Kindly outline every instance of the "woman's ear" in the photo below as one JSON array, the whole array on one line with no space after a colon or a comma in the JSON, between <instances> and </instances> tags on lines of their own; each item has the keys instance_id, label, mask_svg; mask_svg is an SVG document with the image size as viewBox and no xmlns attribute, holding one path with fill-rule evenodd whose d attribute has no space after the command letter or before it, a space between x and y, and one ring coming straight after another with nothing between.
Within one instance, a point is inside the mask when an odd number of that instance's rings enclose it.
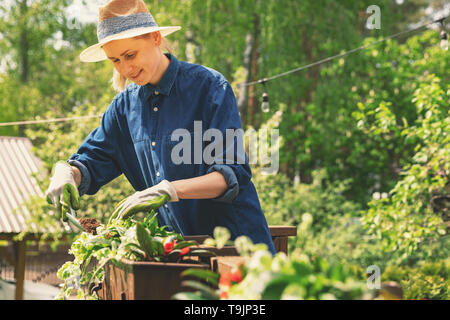
<instances>
[{"instance_id":1,"label":"woman's ear","mask_svg":"<svg viewBox=\"0 0 450 320\"><path fill-rule=\"evenodd\" d=\"M160 31L156 31L156 32L151 33L152 37L152 41L154 41L154 43L156 46L160 46L162 42L162 37Z\"/></svg>"}]
</instances>

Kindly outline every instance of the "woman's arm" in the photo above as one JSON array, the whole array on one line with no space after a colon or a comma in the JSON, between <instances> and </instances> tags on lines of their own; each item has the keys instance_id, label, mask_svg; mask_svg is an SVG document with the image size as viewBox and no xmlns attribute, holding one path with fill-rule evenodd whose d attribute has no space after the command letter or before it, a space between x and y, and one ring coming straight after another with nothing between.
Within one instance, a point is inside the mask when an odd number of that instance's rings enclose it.
<instances>
[{"instance_id":1,"label":"woman's arm","mask_svg":"<svg viewBox=\"0 0 450 320\"><path fill-rule=\"evenodd\" d=\"M171 182L175 189L179 198L182 199L207 199L214 198L218 197L224 193L228 187L225 180L224 176L219 172L215 171L215 172L210 173L203 176L187 179L179 180ZM74 179L78 187L81 182L81 172L77 167L73 166L72 167L74 174Z\"/></svg>"},{"instance_id":2,"label":"woman's arm","mask_svg":"<svg viewBox=\"0 0 450 320\"><path fill-rule=\"evenodd\" d=\"M178 195L179 199L212 199L220 196L227 190L228 186L223 175L219 172L215 171L205 175L198 177L187 179L172 181L171 183L174 187Z\"/></svg>"},{"instance_id":3,"label":"woman's arm","mask_svg":"<svg viewBox=\"0 0 450 320\"><path fill-rule=\"evenodd\" d=\"M76 167L75 166L71 166L72 169L74 174L74 179L77 186L78 187L79 187L81 183L81 179L82 175L80 170Z\"/></svg>"}]
</instances>

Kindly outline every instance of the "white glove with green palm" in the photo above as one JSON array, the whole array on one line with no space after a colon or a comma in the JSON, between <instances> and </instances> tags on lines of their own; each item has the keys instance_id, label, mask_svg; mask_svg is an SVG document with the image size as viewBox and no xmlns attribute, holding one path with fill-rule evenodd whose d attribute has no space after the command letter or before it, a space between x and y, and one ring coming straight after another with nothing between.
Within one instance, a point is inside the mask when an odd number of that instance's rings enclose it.
<instances>
[{"instance_id":1,"label":"white glove with green palm","mask_svg":"<svg viewBox=\"0 0 450 320\"><path fill-rule=\"evenodd\" d=\"M161 206L168 201L174 202L179 201L177 193L173 185L168 180L164 180L159 183L143 191L139 191L121 201L109 219L109 223L111 223L113 219L124 219L139 212L148 212Z\"/></svg>"},{"instance_id":2,"label":"white glove with green palm","mask_svg":"<svg viewBox=\"0 0 450 320\"><path fill-rule=\"evenodd\" d=\"M45 194L48 203L53 204L58 211L63 221L67 221L66 213L72 209L76 210L80 209L78 189L75 182L73 169L66 161L58 161L55 165L53 170L54 172L49 186Z\"/></svg>"}]
</instances>

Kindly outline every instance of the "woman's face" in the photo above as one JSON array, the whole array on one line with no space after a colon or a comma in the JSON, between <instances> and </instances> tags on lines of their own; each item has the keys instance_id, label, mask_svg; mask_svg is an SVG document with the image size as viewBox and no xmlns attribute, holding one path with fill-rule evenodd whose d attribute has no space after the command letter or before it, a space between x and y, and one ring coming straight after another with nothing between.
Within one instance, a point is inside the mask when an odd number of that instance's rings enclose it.
<instances>
[{"instance_id":1,"label":"woman's face","mask_svg":"<svg viewBox=\"0 0 450 320\"><path fill-rule=\"evenodd\" d=\"M116 70L123 76L139 85L144 85L148 83L155 85L159 82L164 72L162 62L163 54L159 46L161 42L161 36L159 32L155 32L146 37L140 37L117 40L112 41L104 45L103 48L107 56L112 62Z\"/></svg>"}]
</instances>

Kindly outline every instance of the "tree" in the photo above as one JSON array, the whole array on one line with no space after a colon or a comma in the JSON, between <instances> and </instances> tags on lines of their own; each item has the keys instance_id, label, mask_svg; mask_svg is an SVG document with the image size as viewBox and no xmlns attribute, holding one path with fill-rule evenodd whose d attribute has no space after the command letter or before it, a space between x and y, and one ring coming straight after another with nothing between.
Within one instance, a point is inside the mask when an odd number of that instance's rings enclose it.
<instances>
[{"instance_id":1,"label":"tree","mask_svg":"<svg viewBox=\"0 0 450 320\"><path fill-rule=\"evenodd\" d=\"M4 73L0 75L1 90L4 94L0 102L0 120L9 121L30 119L43 116L47 111L52 110L60 116L71 110L82 102L89 91L81 87L74 88L74 84L78 79L74 75L81 67L74 67L80 62L76 60L80 48L93 41L95 33L91 34L85 30L93 31L92 26L83 27L67 20L65 11L70 1L65 0L15 0L0 4L2 15L0 21L0 51L5 67ZM0 134L13 135L24 135L23 127L6 127L0 129Z\"/></svg>"}]
</instances>

